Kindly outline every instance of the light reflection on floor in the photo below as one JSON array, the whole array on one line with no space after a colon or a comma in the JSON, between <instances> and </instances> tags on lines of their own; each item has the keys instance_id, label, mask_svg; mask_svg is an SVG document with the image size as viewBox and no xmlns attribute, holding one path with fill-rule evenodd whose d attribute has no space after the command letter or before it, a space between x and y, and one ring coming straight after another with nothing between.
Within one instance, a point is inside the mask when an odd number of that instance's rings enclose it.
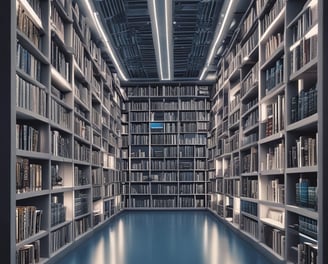
<instances>
[{"instance_id":1,"label":"light reflection on floor","mask_svg":"<svg viewBox=\"0 0 328 264\"><path fill-rule=\"evenodd\" d=\"M57 263L60 264L273 264L233 232L225 225L221 223L213 216L209 212L193 211L150 211L138 212L134 211L132 212L125 212L113 220L110 224L99 231L89 240L84 243L79 247L73 250Z\"/></svg>"}]
</instances>

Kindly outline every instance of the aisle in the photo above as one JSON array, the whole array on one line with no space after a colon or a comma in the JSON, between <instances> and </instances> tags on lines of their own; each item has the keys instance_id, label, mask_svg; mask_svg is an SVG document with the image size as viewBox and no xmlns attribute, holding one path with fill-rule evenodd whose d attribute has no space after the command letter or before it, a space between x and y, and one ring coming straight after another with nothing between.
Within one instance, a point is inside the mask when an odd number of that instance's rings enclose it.
<instances>
[{"instance_id":1,"label":"aisle","mask_svg":"<svg viewBox=\"0 0 328 264\"><path fill-rule=\"evenodd\" d=\"M125 212L113 220L109 225L98 232L89 240L65 256L58 264L273 264L247 243L209 213L200 211L149 211L139 212L133 211L131 212Z\"/></svg>"}]
</instances>

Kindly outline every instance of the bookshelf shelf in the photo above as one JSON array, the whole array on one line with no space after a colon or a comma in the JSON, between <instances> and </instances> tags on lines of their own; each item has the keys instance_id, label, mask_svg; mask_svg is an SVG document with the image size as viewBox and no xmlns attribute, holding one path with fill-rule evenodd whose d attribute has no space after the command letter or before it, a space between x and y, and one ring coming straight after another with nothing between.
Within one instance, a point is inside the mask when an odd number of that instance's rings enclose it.
<instances>
[{"instance_id":1,"label":"bookshelf shelf","mask_svg":"<svg viewBox=\"0 0 328 264\"><path fill-rule=\"evenodd\" d=\"M272 65L272 63L276 61L283 56L285 47L283 42L282 41L279 45L266 61L261 65L261 70L265 70L266 69L270 66Z\"/></svg>"},{"instance_id":2,"label":"bookshelf shelf","mask_svg":"<svg viewBox=\"0 0 328 264\"><path fill-rule=\"evenodd\" d=\"M264 223L279 229L283 230L285 228L283 223L277 221L270 218L261 218L261 221Z\"/></svg>"},{"instance_id":3,"label":"bookshelf shelf","mask_svg":"<svg viewBox=\"0 0 328 264\"><path fill-rule=\"evenodd\" d=\"M71 221L67 221L63 222L54 226L53 225L50 229L50 231L53 231L61 228L62 227L69 225L73 222Z\"/></svg>"},{"instance_id":4,"label":"bookshelf shelf","mask_svg":"<svg viewBox=\"0 0 328 264\"><path fill-rule=\"evenodd\" d=\"M270 142L279 140L284 138L284 134L283 132L279 132L277 133L272 135L259 140L259 144L265 144Z\"/></svg>"},{"instance_id":5,"label":"bookshelf shelf","mask_svg":"<svg viewBox=\"0 0 328 264\"><path fill-rule=\"evenodd\" d=\"M318 217L318 212L317 212L310 208L302 208L298 206L292 205L286 205L286 210L298 214L314 219L317 219Z\"/></svg>"},{"instance_id":6,"label":"bookshelf shelf","mask_svg":"<svg viewBox=\"0 0 328 264\"><path fill-rule=\"evenodd\" d=\"M318 118L318 113L314 114L301 120L294 123L288 125L286 129L286 131L301 130L306 130L315 128L317 126Z\"/></svg>"},{"instance_id":7,"label":"bookshelf shelf","mask_svg":"<svg viewBox=\"0 0 328 264\"><path fill-rule=\"evenodd\" d=\"M274 19L265 30L262 34L260 38L260 42L261 42L265 41L268 37L284 24L286 7L284 3L284 1L276 1L276 3L282 3L280 4L284 6L282 8L278 9L280 7L277 7L277 11L279 12L275 17Z\"/></svg>"},{"instance_id":8,"label":"bookshelf shelf","mask_svg":"<svg viewBox=\"0 0 328 264\"><path fill-rule=\"evenodd\" d=\"M272 98L277 96L277 95L282 93L285 89L286 87L285 83L282 83L278 84L278 85L274 87L265 94L261 100L262 102L266 102L271 100Z\"/></svg>"},{"instance_id":9,"label":"bookshelf shelf","mask_svg":"<svg viewBox=\"0 0 328 264\"><path fill-rule=\"evenodd\" d=\"M19 2L23 7L25 11L29 14L30 19L32 19L35 24L38 28L43 30L44 32L43 24L39 16L38 15L31 6L27 0L19 0Z\"/></svg>"},{"instance_id":10,"label":"bookshelf shelf","mask_svg":"<svg viewBox=\"0 0 328 264\"><path fill-rule=\"evenodd\" d=\"M40 230L38 233L18 243L16 243L16 249L18 249L25 245L25 244L29 244L34 241L44 238L48 233L48 232L44 230Z\"/></svg>"},{"instance_id":11,"label":"bookshelf shelf","mask_svg":"<svg viewBox=\"0 0 328 264\"><path fill-rule=\"evenodd\" d=\"M317 73L317 68L318 58L314 58L297 71L292 73L289 78L290 81L294 81L300 79L314 79Z\"/></svg>"},{"instance_id":12,"label":"bookshelf shelf","mask_svg":"<svg viewBox=\"0 0 328 264\"><path fill-rule=\"evenodd\" d=\"M287 168L285 169L287 174L306 173L315 172L317 172L318 168L317 166L303 166L305 167Z\"/></svg>"}]
</instances>

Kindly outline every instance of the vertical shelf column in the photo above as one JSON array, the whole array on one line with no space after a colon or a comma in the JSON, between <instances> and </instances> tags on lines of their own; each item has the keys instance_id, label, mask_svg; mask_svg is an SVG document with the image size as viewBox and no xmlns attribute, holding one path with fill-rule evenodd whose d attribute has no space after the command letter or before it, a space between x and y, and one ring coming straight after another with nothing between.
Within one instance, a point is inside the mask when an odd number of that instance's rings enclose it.
<instances>
[{"instance_id":1,"label":"vertical shelf column","mask_svg":"<svg viewBox=\"0 0 328 264\"><path fill-rule=\"evenodd\" d=\"M325 115L328 111L328 90L324 88L328 82L328 52L327 48L328 42L328 34L326 34L328 27L328 17L325 15L328 10L328 2L323 0L318 0L318 44L318 77L318 129L319 135L318 176L318 180L319 192L318 196L319 226L320 230L318 240L319 245L318 252L318 263L322 264L328 262L328 251L326 250L328 243L328 228L326 223L328 218L328 194L327 190L328 184L328 178L324 176L328 173L328 165L326 162L328 155L328 139L325 135L325 133L328 129L328 119Z\"/></svg>"},{"instance_id":2,"label":"vertical shelf column","mask_svg":"<svg viewBox=\"0 0 328 264\"><path fill-rule=\"evenodd\" d=\"M2 86L2 90L0 100L0 107L2 115L2 123L3 127L0 131L1 139L1 151L2 161L0 167L4 177L2 177L0 195L2 207L2 216L0 220L1 225L3 228L2 232L2 237L7 243L1 247L2 262L12 264L16 262L15 253L15 247L11 246L15 244L15 224L10 224L15 222L15 135L15 111L13 111L15 104L15 66L16 57L15 53L16 49L16 19L15 15L16 7L16 1L6 1L1 4L0 13L0 28L1 32L7 32L1 44L2 50L0 69L0 73Z\"/></svg>"}]
</instances>

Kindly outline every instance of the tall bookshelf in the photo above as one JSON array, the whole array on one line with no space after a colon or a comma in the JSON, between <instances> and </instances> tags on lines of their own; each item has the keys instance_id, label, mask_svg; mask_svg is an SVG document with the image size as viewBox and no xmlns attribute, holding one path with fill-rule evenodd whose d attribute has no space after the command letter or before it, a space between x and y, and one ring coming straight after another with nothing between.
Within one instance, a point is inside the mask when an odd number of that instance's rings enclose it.
<instances>
[{"instance_id":1,"label":"tall bookshelf","mask_svg":"<svg viewBox=\"0 0 328 264\"><path fill-rule=\"evenodd\" d=\"M91 30L93 26L88 22L83 8L78 1L64 0L40 1L32 1L18 0L16 8L16 30L17 34L16 59L16 200L16 263L22 263L24 258L33 259L37 263L51 261L76 242L82 239L121 210L121 132L122 128L121 111L124 93L120 86L117 76L112 74L105 60L105 53L100 47L101 43L96 32Z\"/></svg>"},{"instance_id":2,"label":"tall bookshelf","mask_svg":"<svg viewBox=\"0 0 328 264\"><path fill-rule=\"evenodd\" d=\"M125 90L128 97L129 145L129 158L127 176L125 184L125 208L205 208L207 201L206 192L207 170L206 166L207 160L207 146L206 138L208 126L209 96L209 87L205 85L173 84L154 84L145 85L126 86Z\"/></svg>"},{"instance_id":3,"label":"tall bookshelf","mask_svg":"<svg viewBox=\"0 0 328 264\"><path fill-rule=\"evenodd\" d=\"M318 76L317 72L318 56L318 0L300 1L288 1L280 0L272 1L256 0L251 2L222 57L218 64L217 82L212 92L211 116L209 136L209 190L211 194L209 206L213 212L239 230L253 241L259 244L278 260L290 263L316 263L318 243L318 162L318 121L317 106Z\"/></svg>"}]
</instances>

